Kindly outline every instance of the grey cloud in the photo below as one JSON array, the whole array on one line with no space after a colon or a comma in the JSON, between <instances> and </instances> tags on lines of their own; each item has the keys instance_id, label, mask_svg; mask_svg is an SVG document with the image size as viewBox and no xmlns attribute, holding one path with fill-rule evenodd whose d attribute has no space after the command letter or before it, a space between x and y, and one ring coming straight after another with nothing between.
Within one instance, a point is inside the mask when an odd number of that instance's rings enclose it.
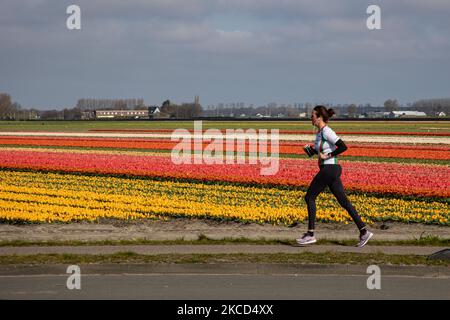
<instances>
[{"instance_id":1,"label":"grey cloud","mask_svg":"<svg viewBox=\"0 0 450 320\"><path fill-rule=\"evenodd\" d=\"M229 95L266 97L271 91L276 96L293 94L288 90L299 90L294 85L298 80L294 74L308 75L308 82L302 82L305 89L298 94L320 97L323 93L319 88L323 80L314 74L342 74L343 79L333 78L340 87L356 86L354 78L368 72L376 74L380 80L395 70L413 72L411 65L427 66L427 71L435 70L438 79L445 80L444 72L449 69L450 21L441 18L450 12L450 1L381 0L383 31L370 31L365 28L366 9L370 1L298 0L197 0L72 1L31 0L27 1L3 1L0 13L0 68L13 76L0 80L0 87L20 93L24 101L32 101L33 92L45 101L45 96L38 88L56 87L60 96L53 99L65 101L87 94L108 96L149 90L149 95L158 100L169 94L178 94L179 98L206 87L211 103L224 96L221 87L231 88ZM73 3L80 5L82 10L82 30L71 32L65 28L66 6ZM67 88L69 84L78 90L67 98ZM340 92L330 82L326 88L327 92ZM430 93L442 85L429 82ZM228 23L215 23L219 17ZM267 75L287 80L281 82ZM361 95L369 92L360 87ZM235 74L241 74L240 80L236 80ZM245 93L248 84L250 93Z\"/></svg>"}]
</instances>

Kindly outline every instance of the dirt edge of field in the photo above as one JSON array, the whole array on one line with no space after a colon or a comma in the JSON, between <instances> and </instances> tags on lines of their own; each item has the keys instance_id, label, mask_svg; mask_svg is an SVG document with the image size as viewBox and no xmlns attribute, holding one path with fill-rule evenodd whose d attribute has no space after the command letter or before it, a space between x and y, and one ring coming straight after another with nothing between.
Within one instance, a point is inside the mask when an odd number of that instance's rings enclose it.
<instances>
[{"instance_id":1,"label":"dirt edge of field","mask_svg":"<svg viewBox=\"0 0 450 320\"><path fill-rule=\"evenodd\" d=\"M306 224L299 224L292 227L277 225L194 219L175 218L167 221L155 220L139 220L129 221L109 219L94 223L86 222L58 223L26 224L16 224L0 223L0 241L66 241L70 240L89 241L116 240L133 240L137 239L156 240L195 240L204 236L211 239L238 238L276 240L291 240L296 238L304 232L307 228ZM371 224L368 228L375 233L374 239L382 241L415 240L427 237L437 237L446 239L450 238L450 227L446 226L428 225L413 223L387 222ZM357 239L358 231L354 224L330 223L317 223L316 232L317 239L331 239L336 240Z\"/></svg>"}]
</instances>

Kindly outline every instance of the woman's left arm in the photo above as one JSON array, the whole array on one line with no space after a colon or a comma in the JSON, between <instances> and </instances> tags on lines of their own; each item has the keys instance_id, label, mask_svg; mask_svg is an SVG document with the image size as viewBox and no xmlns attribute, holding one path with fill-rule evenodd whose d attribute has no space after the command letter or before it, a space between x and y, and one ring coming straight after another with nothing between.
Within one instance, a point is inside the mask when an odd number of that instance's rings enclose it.
<instances>
[{"instance_id":1,"label":"woman's left arm","mask_svg":"<svg viewBox=\"0 0 450 320\"><path fill-rule=\"evenodd\" d=\"M334 157L346 151L348 148L342 140L343 139L339 139L335 144L337 148L332 152L328 154L330 157Z\"/></svg>"}]
</instances>

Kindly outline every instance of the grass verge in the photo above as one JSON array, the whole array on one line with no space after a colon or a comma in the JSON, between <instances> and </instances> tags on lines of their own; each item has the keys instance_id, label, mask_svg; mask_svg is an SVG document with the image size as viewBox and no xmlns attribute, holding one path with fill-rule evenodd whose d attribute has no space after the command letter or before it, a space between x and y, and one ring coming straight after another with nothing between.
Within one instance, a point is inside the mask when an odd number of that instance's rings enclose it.
<instances>
[{"instance_id":1,"label":"grass verge","mask_svg":"<svg viewBox=\"0 0 450 320\"><path fill-rule=\"evenodd\" d=\"M0 247L6 247L11 246L15 247L28 246L108 246L131 245L221 245L232 244L275 245L295 245L295 240L275 239L251 239L242 237L236 238L232 238L212 239L202 234L195 240L186 240L182 239L170 240L155 240L141 239L119 240L84 241L78 240L56 241L32 241L24 240L0 241ZM375 246L434 246L450 247L450 238L442 238L435 236L428 236L409 240L386 241L378 240L374 240L369 243ZM356 240L344 240L322 239L317 241L317 245L330 245L351 246L355 245Z\"/></svg>"},{"instance_id":2,"label":"grass verge","mask_svg":"<svg viewBox=\"0 0 450 320\"><path fill-rule=\"evenodd\" d=\"M314 264L373 265L414 265L437 266L450 266L450 262L442 260L428 260L426 256L410 255L389 255L382 253L373 253L367 254L334 252L318 253L305 252L294 254L279 253L271 254L176 254L144 255L131 252L119 252L114 254L96 255L60 254L13 255L0 256L0 265L41 264L94 264L111 263L134 264L138 263L169 264L209 264L218 263L222 264L247 263L261 263Z\"/></svg>"},{"instance_id":3,"label":"grass verge","mask_svg":"<svg viewBox=\"0 0 450 320\"><path fill-rule=\"evenodd\" d=\"M0 126L2 131L51 131L66 132L76 131L85 132L91 129L176 129L181 128L190 129L194 129L194 120L188 120L169 121L147 120L135 121L119 120L101 120L53 121L32 120L30 121L0 121ZM414 132L449 132L450 122L441 120L439 121L434 120L426 121L406 121L402 120L392 121L346 121L343 119L333 119L333 128L337 131L352 131L356 132L379 131L384 132L391 131ZM202 125L204 130L212 128L223 129L247 129L251 128L256 129L304 130L313 132L311 123L309 119L288 121L277 121L275 118L268 121L245 121L247 120L225 121L221 120L215 121L211 121L203 120Z\"/></svg>"}]
</instances>

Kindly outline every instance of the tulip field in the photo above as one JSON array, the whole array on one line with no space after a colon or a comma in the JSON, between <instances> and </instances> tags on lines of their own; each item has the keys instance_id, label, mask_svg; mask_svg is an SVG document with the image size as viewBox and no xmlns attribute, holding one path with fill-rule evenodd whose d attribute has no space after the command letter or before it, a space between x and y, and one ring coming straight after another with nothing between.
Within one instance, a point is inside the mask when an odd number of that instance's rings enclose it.
<instances>
[{"instance_id":1,"label":"tulip field","mask_svg":"<svg viewBox=\"0 0 450 320\"><path fill-rule=\"evenodd\" d=\"M301 148L305 143L313 143L314 135L312 131L285 128L280 130L278 171L273 175L260 175L261 164L240 163L226 164L175 164L171 158L171 151L177 144L169 138L174 127L165 128L163 123L154 128L152 121L133 128L120 129L117 122L109 130L102 122L102 128L91 127L87 130L39 130L28 131L0 126L0 220L4 222L29 222L34 223L51 222L100 221L104 218L123 219L147 219L196 218L290 225L307 220L307 211L304 197L309 183L318 171L317 158L308 159ZM403 131L393 128L383 130L351 131L351 125L335 132L347 143L348 150L338 158L343 169L342 180L350 200L366 223L393 221L442 225L450 226L450 122L446 127L444 123L437 132ZM327 191L318 196L317 219L322 222L351 223L350 217L339 205L331 193ZM204 142L198 146L193 146L193 150L202 151L208 144Z\"/></svg>"}]
</instances>

